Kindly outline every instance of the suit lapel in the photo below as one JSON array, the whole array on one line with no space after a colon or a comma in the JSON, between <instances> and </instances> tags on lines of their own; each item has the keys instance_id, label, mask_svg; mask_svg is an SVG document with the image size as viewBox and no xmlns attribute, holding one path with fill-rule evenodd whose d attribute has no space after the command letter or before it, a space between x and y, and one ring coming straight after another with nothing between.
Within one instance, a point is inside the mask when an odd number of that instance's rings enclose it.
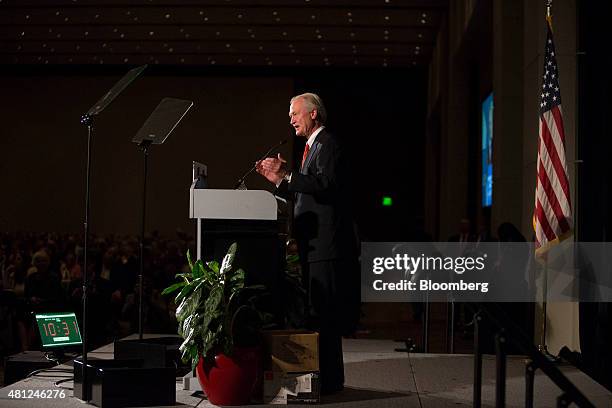
<instances>
[{"instance_id":1,"label":"suit lapel","mask_svg":"<svg viewBox=\"0 0 612 408\"><path fill-rule=\"evenodd\" d=\"M307 170L311 162L316 156L317 155L319 150L320 150L321 145L315 138L315 140L307 155L306 159L303 166L300 171L303 174L307 174Z\"/></svg>"},{"instance_id":2,"label":"suit lapel","mask_svg":"<svg viewBox=\"0 0 612 408\"><path fill-rule=\"evenodd\" d=\"M310 164L316 157L322 145L319 141L321 136L325 131L325 129L323 129L317 136L314 141L313 144L308 153L303 167L301 168L300 173L305 174L307 174L307 170Z\"/></svg>"}]
</instances>

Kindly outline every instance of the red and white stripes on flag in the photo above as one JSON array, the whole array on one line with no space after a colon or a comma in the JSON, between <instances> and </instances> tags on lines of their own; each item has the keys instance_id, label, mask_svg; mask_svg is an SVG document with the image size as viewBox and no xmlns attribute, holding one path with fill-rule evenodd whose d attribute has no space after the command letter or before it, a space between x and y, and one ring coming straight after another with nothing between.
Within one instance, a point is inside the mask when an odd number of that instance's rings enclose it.
<instances>
[{"instance_id":1,"label":"red and white stripes on flag","mask_svg":"<svg viewBox=\"0 0 612 408\"><path fill-rule=\"evenodd\" d=\"M537 181L535 195L534 227L536 240L536 254L540 255L546 252L550 246L561 241L571 235L573 220L565 148L565 138L557 64L550 20L547 18L547 38L545 48L545 57L543 78L541 92L537 168Z\"/></svg>"}]
</instances>

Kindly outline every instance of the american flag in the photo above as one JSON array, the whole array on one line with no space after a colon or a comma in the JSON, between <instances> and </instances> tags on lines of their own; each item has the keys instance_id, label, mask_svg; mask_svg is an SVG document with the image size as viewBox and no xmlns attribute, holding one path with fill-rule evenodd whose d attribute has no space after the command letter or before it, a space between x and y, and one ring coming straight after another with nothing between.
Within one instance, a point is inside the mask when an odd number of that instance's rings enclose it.
<instances>
[{"instance_id":1,"label":"american flag","mask_svg":"<svg viewBox=\"0 0 612 408\"><path fill-rule=\"evenodd\" d=\"M536 239L536 254L540 255L546 252L550 246L568 237L571 233L573 221L565 149L565 138L562 113L558 71L550 19L547 19L547 38L545 46L544 72L540 95L539 135L538 142L537 173L537 181L535 195L534 227Z\"/></svg>"}]
</instances>

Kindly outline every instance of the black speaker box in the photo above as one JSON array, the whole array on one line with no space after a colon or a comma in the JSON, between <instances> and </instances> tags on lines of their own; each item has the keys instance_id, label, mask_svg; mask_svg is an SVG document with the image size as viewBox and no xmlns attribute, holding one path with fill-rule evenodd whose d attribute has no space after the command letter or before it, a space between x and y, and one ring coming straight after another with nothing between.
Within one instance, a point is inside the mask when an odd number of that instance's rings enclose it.
<instances>
[{"instance_id":1,"label":"black speaker box","mask_svg":"<svg viewBox=\"0 0 612 408\"><path fill-rule=\"evenodd\" d=\"M92 392L92 385L98 368L139 368L143 366L143 359L126 359L122 360L104 359L88 358L87 363L88 368L87 375L87 388L83 391L83 378L82 371L83 363L81 359L75 359L73 364L74 382L73 396L87 402L91 400Z\"/></svg>"},{"instance_id":2,"label":"black speaker box","mask_svg":"<svg viewBox=\"0 0 612 408\"><path fill-rule=\"evenodd\" d=\"M91 403L101 408L113 408L149 406L174 406L176 402L176 384L175 369L171 367L142 368L116 367L98 367L92 382L92 394Z\"/></svg>"}]
</instances>

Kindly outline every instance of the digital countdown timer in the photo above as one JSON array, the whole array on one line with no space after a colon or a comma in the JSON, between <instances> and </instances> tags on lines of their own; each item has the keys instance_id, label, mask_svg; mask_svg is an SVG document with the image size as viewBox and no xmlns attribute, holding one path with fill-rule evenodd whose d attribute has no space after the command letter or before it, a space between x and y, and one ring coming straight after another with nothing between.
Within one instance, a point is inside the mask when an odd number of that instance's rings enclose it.
<instances>
[{"instance_id":1,"label":"digital countdown timer","mask_svg":"<svg viewBox=\"0 0 612 408\"><path fill-rule=\"evenodd\" d=\"M53 314L37 314L36 319L43 347L53 347L78 345L82 344L82 341L76 317L74 313L57 313Z\"/></svg>"}]
</instances>

